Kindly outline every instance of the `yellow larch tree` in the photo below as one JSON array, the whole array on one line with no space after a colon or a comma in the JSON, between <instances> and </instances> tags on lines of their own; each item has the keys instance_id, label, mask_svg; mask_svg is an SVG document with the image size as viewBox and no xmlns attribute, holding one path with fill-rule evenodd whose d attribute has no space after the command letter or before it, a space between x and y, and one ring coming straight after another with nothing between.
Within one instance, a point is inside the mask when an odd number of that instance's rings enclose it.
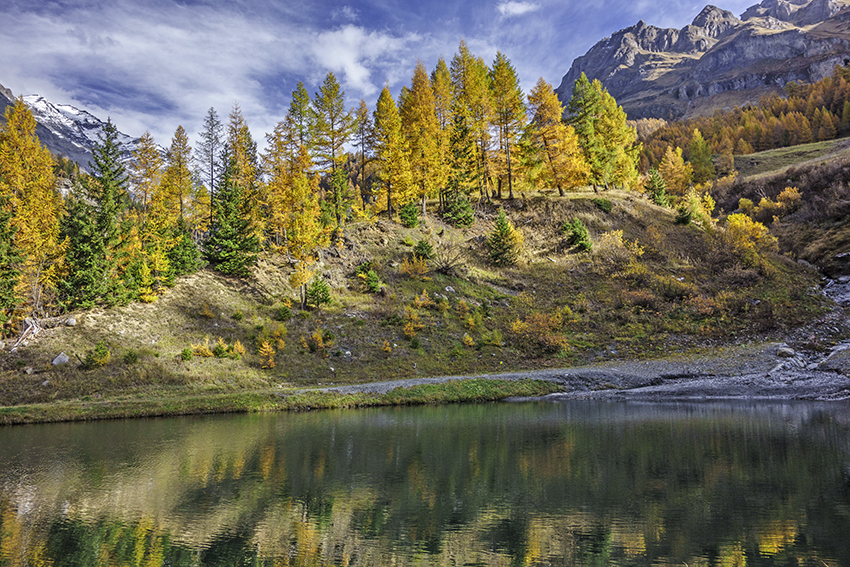
<instances>
[{"instance_id":1,"label":"yellow larch tree","mask_svg":"<svg viewBox=\"0 0 850 567\"><path fill-rule=\"evenodd\" d=\"M436 103L431 82L423 64L419 60L415 69L410 89L406 92L399 109L403 132L408 143L410 168L418 196L421 200L421 215L426 214L426 199L434 194L438 187L440 164L440 129L436 111Z\"/></svg>"},{"instance_id":2,"label":"yellow larch tree","mask_svg":"<svg viewBox=\"0 0 850 567\"><path fill-rule=\"evenodd\" d=\"M658 171L666 183L667 192L678 197L684 196L692 181L693 173L691 166L684 161L682 149L678 147L674 149L669 145L661 162L658 167Z\"/></svg>"},{"instance_id":3,"label":"yellow larch tree","mask_svg":"<svg viewBox=\"0 0 850 567\"><path fill-rule=\"evenodd\" d=\"M528 130L531 141L531 147L536 159L543 163L538 180L548 187L557 187L560 196L565 195L565 190L586 184L590 174L590 168L579 145L578 138L573 128L563 122L563 107L551 85L541 78L528 96L529 110L533 120Z\"/></svg>"},{"instance_id":4,"label":"yellow larch tree","mask_svg":"<svg viewBox=\"0 0 850 567\"><path fill-rule=\"evenodd\" d=\"M150 132L145 132L141 137L137 146L133 153L133 158L130 175L134 196L141 201L142 210L146 211L149 205L151 197L162 180L163 169L163 158Z\"/></svg>"},{"instance_id":5,"label":"yellow larch tree","mask_svg":"<svg viewBox=\"0 0 850 567\"><path fill-rule=\"evenodd\" d=\"M409 202L415 198L414 188L409 161L409 152L406 140L402 132L401 121L396 104L390 93L389 88L385 86L378 100L374 118L376 137L376 155L380 165L378 176L381 182L380 192L376 200L379 205L381 201L386 201L388 218L392 219L393 212L396 208Z\"/></svg>"},{"instance_id":6,"label":"yellow larch tree","mask_svg":"<svg viewBox=\"0 0 850 567\"><path fill-rule=\"evenodd\" d=\"M51 154L39 141L35 132L36 122L23 100L19 98L5 110L5 122L0 129L0 195L5 196L12 215L11 223L15 228L14 244L24 258L15 292L21 300L24 316L44 317L48 314L58 281L62 274L66 243L60 240L59 220L63 213L62 198L56 190L56 182Z\"/></svg>"}]
</instances>

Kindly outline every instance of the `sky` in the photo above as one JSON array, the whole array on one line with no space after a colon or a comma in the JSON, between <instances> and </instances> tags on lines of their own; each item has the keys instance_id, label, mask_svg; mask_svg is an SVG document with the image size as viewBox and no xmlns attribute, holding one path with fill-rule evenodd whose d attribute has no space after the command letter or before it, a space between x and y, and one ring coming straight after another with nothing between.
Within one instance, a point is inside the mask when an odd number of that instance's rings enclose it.
<instances>
[{"instance_id":1,"label":"sky","mask_svg":"<svg viewBox=\"0 0 850 567\"><path fill-rule=\"evenodd\" d=\"M441 56L449 63L463 38L473 54L491 64L498 50L505 54L516 69L526 94L541 76L556 88L574 60L600 40L642 19L653 26L681 28L692 21L705 4L688 0L354 0L347 2L296 0L1 0L0 5L0 83L17 95L40 94L56 104L71 104L105 119L109 116L120 130L134 137L148 131L165 147L180 124L195 142L208 109L213 106L223 122L237 103L259 143L286 114L292 92L301 80L312 95L332 71L344 88L347 106L355 108L362 98L372 110L383 86L388 85L395 96L410 81L418 59L431 71ZM757 0L728 0L718 6L739 15Z\"/></svg>"}]
</instances>

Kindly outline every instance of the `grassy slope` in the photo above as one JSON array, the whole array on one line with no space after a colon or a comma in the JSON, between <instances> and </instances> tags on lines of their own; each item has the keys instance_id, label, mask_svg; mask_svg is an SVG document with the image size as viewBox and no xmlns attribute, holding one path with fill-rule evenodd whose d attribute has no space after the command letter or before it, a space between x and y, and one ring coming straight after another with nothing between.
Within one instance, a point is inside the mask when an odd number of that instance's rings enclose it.
<instances>
[{"instance_id":1,"label":"grassy slope","mask_svg":"<svg viewBox=\"0 0 850 567\"><path fill-rule=\"evenodd\" d=\"M794 211L778 211L779 222L774 222L773 213L761 215L758 219L768 225L779 241L781 251L817 266L830 275L850 274L850 258L842 259L840 255L850 251L850 138L841 139L767 151L744 156L736 156L735 163L740 175L734 184L714 192L718 207L728 212L736 211L741 197L750 198L757 206L763 197L774 199L785 187L798 187L802 194L800 205Z\"/></svg>"},{"instance_id":2,"label":"grassy slope","mask_svg":"<svg viewBox=\"0 0 850 567\"><path fill-rule=\"evenodd\" d=\"M317 271L332 283L336 296L331 306L318 310L298 311L282 322L277 319L283 300L296 297L288 283L289 265L278 256L264 256L250 281L228 279L206 270L182 279L155 303L77 313L78 326L47 329L35 342L0 359L0 405L28 407L2 410L0 421L19 421L329 406L339 404L339 398L320 397L302 406L290 397L297 389L380 380L565 366L603 359L646 357L768 333L807 321L823 312L822 300L808 291L816 284L815 274L777 255L759 269L745 264L713 232L675 224L673 213L631 193L606 193L614 208L607 214L592 203L593 193L576 193L564 198L541 196L503 204L526 238L526 255L517 268L495 269L487 263L484 241L498 209L484 206L474 227L458 231L429 216L420 228L406 229L385 221L350 224L341 247L324 252ZM433 273L422 279L401 274L400 265L410 253L410 244L423 238L439 249L464 253L452 275ZM181 351L192 345L220 339L231 345L238 339L248 350L244 358L180 358ZM588 226L595 243L592 253L578 253L567 246L559 225L578 217ZM388 288L385 295L368 293L353 271L364 260L371 260ZM104 368L85 370L79 363L98 341L105 341L112 355ZM262 369L255 347L262 339L279 340L275 369ZM415 340L405 336L404 326L410 312L418 318ZM445 305L415 306L415 300L425 290L433 303L445 296ZM55 368L49 363L60 351L71 355L72 363ZM497 399L513 393L500 390L475 399ZM501 333L504 345L493 344L495 332ZM627 247L610 233L620 230ZM309 343L317 332L324 346Z\"/></svg>"}]
</instances>

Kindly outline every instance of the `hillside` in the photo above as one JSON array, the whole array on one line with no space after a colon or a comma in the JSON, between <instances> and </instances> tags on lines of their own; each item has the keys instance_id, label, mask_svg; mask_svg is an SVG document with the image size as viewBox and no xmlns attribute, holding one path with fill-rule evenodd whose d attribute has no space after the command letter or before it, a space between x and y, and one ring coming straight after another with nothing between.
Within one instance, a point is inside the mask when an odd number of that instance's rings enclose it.
<instances>
[{"instance_id":1,"label":"hillside","mask_svg":"<svg viewBox=\"0 0 850 567\"><path fill-rule=\"evenodd\" d=\"M46 328L36 340L1 359L0 397L6 405L52 402L64 407L143 400L160 400L142 413L175 411L184 397L273 390L284 395L299 388L403 378L557 367L604 360L637 359L778 336L825 313L827 305L818 290L817 272L763 248L749 261L721 231L676 224L674 212L652 204L644 197L627 193L606 193L611 212L591 193L575 193L563 198L542 196L503 203L512 221L524 231L526 252L516 268L494 268L488 263L484 244L497 210L493 205L480 209L475 226L457 231L429 215L421 226L411 230L383 221L349 224L341 246L324 251L317 269L333 287L333 303L319 309L299 310L288 306L297 295L289 284L290 265L281 256L266 254L249 280L228 279L206 269L181 279L155 303L71 313L77 325ZM427 240L437 252L425 277L402 273L414 243ZM563 221L580 218L589 229L593 245L591 252L578 252L560 231ZM387 290L373 295L354 272L366 261L379 275ZM256 348L265 340L275 347L275 368L265 368ZM102 366L95 365L98 342L110 352ZM220 358L197 356L206 347L212 352L221 339ZM67 365L50 365L62 351L71 357ZM231 357L236 340L246 349L243 356ZM834 339L818 336L812 345Z\"/></svg>"},{"instance_id":2,"label":"hillside","mask_svg":"<svg viewBox=\"0 0 850 567\"><path fill-rule=\"evenodd\" d=\"M570 98L573 83L583 72L592 80L598 78L624 108L631 119L648 118L674 119L702 115L710 116L715 110L755 103L765 94L779 92L790 81L814 82L828 76L836 65L846 65L850 57L850 9L844 0L765 0L737 18L730 12L708 5L698 14L691 24L679 30L658 28L641 21L600 41L585 54L575 60L557 90L560 99L565 102Z\"/></svg>"}]
</instances>

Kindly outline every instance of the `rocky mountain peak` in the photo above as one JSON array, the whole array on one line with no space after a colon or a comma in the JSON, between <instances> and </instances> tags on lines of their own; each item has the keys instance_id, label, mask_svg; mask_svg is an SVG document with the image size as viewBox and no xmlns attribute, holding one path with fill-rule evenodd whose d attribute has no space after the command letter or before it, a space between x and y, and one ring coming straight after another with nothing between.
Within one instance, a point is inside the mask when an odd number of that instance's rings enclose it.
<instances>
[{"instance_id":1,"label":"rocky mountain peak","mask_svg":"<svg viewBox=\"0 0 850 567\"><path fill-rule=\"evenodd\" d=\"M712 5L707 5L692 22L692 26L703 29L709 37L717 38L730 30L740 26L742 22L730 11L724 10Z\"/></svg>"},{"instance_id":2,"label":"rocky mountain peak","mask_svg":"<svg viewBox=\"0 0 850 567\"><path fill-rule=\"evenodd\" d=\"M730 12L713 5L704 7L690 24L680 30L659 28L642 21L599 42L584 55L575 60L556 91L564 103L570 98L574 82L583 72L592 80L598 78L632 118L674 118L757 101L766 92L779 92L790 81L815 82L831 74L836 65L845 65L850 56L850 0L763 0L743 13L740 19Z\"/></svg>"}]
</instances>

